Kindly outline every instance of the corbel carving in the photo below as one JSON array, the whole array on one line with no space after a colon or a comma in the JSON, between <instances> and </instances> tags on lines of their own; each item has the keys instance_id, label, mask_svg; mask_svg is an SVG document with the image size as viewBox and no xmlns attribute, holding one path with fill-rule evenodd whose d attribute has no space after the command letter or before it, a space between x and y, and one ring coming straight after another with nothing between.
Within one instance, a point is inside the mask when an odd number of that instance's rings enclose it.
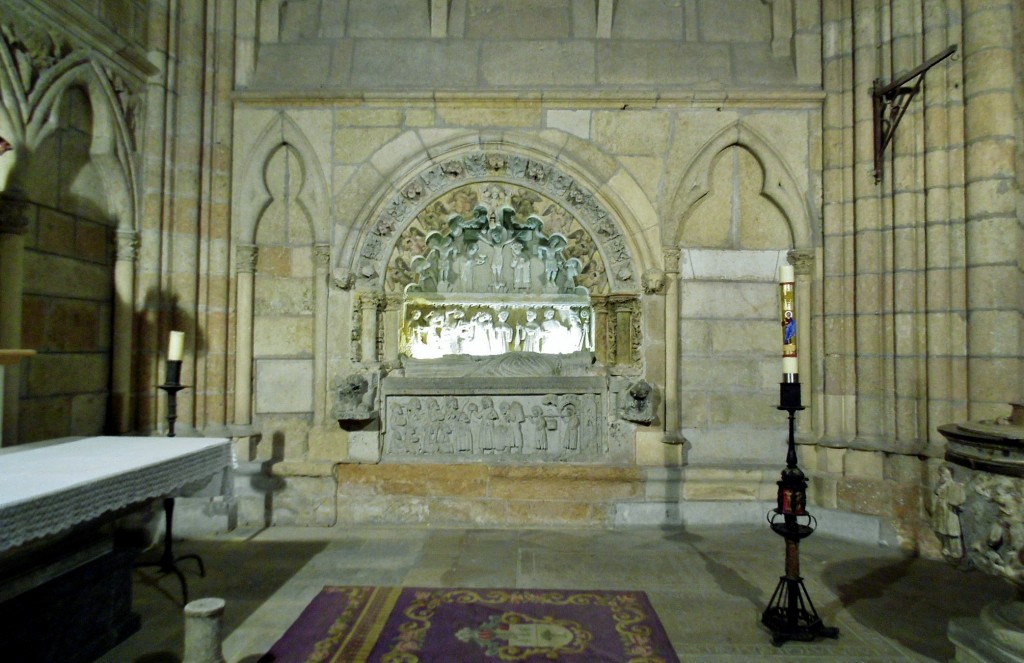
<instances>
[{"instance_id":1,"label":"corbel carving","mask_svg":"<svg viewBox=\"0 0 1024 663\"><path fill-rule=\"evenodd\" d=\"M134 263L137 259L139 246L139 237L137 232L120 230L116 234L116 260Z\"/></svg>"}]
</instances>

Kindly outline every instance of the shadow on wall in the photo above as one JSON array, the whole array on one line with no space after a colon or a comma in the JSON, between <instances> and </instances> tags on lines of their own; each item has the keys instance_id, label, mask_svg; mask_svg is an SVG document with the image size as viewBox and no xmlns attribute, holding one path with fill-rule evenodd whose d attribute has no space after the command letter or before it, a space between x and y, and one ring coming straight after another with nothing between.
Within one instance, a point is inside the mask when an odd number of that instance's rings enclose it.
<instances>
[{"instance_id":1,"label":"shadow on wall","mask_svg":"<svg viewBox=\"0 0 1024 663\"><path fill-rule=\"evenodd\" d=\"M274 499L275 493L282 492L287 488L287 481L282 477L273 475L273 465L284 460L285 450L284 432L277 431L272 435L271 444L271 458L260 465L260 472L251 478L250 483L252 489L263 497L263 526L270 527L274 525Z\"/></svg>"},{"instance_id":2,"label":"shadow on wall","mask_svg":"<svg viewBox=\"0 0 1024 663\"><path fill-rule=\"evenodd\" d=\"M137 419L133 428L145 434L156 431L167 434L167 394L158 386L167 382L167 357L170 330L184 331L185 335L181 382L186 388L177 393L177 419L175 423L175 434L181 436L202 436L196 429L194 416L196 397L194 387L195 363L206 350L205 336L198 327L194 315L180 306L177 295L152 288L146 291L141 309L135 312L133 336L135 342L133 361L134 392L139 398L134 414Z\"/></svg>"}]
</instances>

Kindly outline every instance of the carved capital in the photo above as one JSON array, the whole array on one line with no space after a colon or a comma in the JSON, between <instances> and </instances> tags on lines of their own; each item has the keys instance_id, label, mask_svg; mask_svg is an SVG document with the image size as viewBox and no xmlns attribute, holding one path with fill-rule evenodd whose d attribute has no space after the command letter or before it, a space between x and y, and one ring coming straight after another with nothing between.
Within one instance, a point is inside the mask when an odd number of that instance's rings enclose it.
<instances>
[{"instance_id":1,"label":"carved capital","mask_svg":"<svg viewBox=\"0 0 1024 663\"><path fill-rule=\"evenodd\" d=\"M240 244L236 246L236 271L240 273L251 273L255 272L258 255L258 247L254 245L244 244Z\"/></svg>"},{"instance_id":2,"label":"carved capital","mask_svg":"<svg viewBox=\"0 0 1024 663\"><path fill-rule=\"evenodd\" d=\"M674 247L662 247L664 269L666 273L678 273L681 252L681 248L672 246Z\"/></svg>"},{"instance_id":3,"label":"carved capital","mask_svg":"<svg viewBox=\"0 0 1024 663\"><path fill-rule=\"evenodd\" d=\"M390 293L383 296L383 300L386 310L391 311L398 310L405 300L405 293Z\"/></svg>"},{"instance_id":4,"label":"carved capital","mask_svg":"<svg viewBox=\"0 0 1024 663\"><path fill-rule=\"evenodd\" d=\"M116 261L134 262L138 259L139 239L138 233L131 231L117 231L116 236Z\"/></svg>"},{"instance_id":5,"label":"carved capital","mask_svg":"<svg viewBox=\"0 0 1024 663\"><path fill-rule=\"evenodd\" d=\"M358 294L358 297L360 308L364 310L374 310L378 309L381 303L382 297L379 293L373 292L363 292Z\"/></svg>"},{"instance_id":6,"label":"carved capital","mask_svg":"<svg viewBox=\"0 0 1024 663\"><path fill-rule=\"evenodd\" d=\"M330 246L327 244L315 244L312 251L315 268L325 270L329 268L331 255L330 250Z\"/></svg>"},{"instance_id":7,"label":"carved capital","mask_svg":"<svg viewBox=\"0 0 1024 663\"><path fill-rule=\"evenodd\" d=\"M794 249L787 252L787 260L794 268L795 273L801 275L813 275L815 255L814 251L810 249Z\"/></svg>"}]
</instances>

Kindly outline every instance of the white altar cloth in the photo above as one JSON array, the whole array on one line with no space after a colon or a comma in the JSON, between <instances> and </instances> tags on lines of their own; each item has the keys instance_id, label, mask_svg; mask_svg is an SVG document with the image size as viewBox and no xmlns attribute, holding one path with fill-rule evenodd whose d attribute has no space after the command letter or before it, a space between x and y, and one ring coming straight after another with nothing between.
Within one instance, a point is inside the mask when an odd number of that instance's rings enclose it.
<instances>
[{"instance_id":1,"label":"white altar cloth","mask_svg":"<svg viewBox=\"0 0 1024 663\"><path fill-rule=\"evenodd\" d=\"M0 455L0 552L45 536L59 533L110 512L157 498L178 495L191 484L203 483L219 477L223 480L221 491L230 495L233 460L231 442L224 438L110 437L87 438L50 444L41 443L6 449Z\"/></svg>"}]
</instances>

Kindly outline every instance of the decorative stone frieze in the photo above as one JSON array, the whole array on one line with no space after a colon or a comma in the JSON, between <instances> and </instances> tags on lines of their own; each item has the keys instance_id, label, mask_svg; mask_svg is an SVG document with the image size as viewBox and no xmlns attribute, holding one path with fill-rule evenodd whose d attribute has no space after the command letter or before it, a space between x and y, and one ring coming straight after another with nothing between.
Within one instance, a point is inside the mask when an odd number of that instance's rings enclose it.
<instances>
[{"instance_id":1,"label":"decorative stone frieze","mask_svg":"<svg viewBox=\"0 0 1024 663\"><path fill-rule=\"evenodd\" d=\"M626 458L629 453L623 440L615 440L614 449L605 423L603 379L591 377L534 377L530 378L469 377L441 382L431 378L417 377L385 380L382 401L384 420L384 456L412 460L437 461L548 462L556 460L578 462L603 462Z\"/></svg>"}]
</instances>

